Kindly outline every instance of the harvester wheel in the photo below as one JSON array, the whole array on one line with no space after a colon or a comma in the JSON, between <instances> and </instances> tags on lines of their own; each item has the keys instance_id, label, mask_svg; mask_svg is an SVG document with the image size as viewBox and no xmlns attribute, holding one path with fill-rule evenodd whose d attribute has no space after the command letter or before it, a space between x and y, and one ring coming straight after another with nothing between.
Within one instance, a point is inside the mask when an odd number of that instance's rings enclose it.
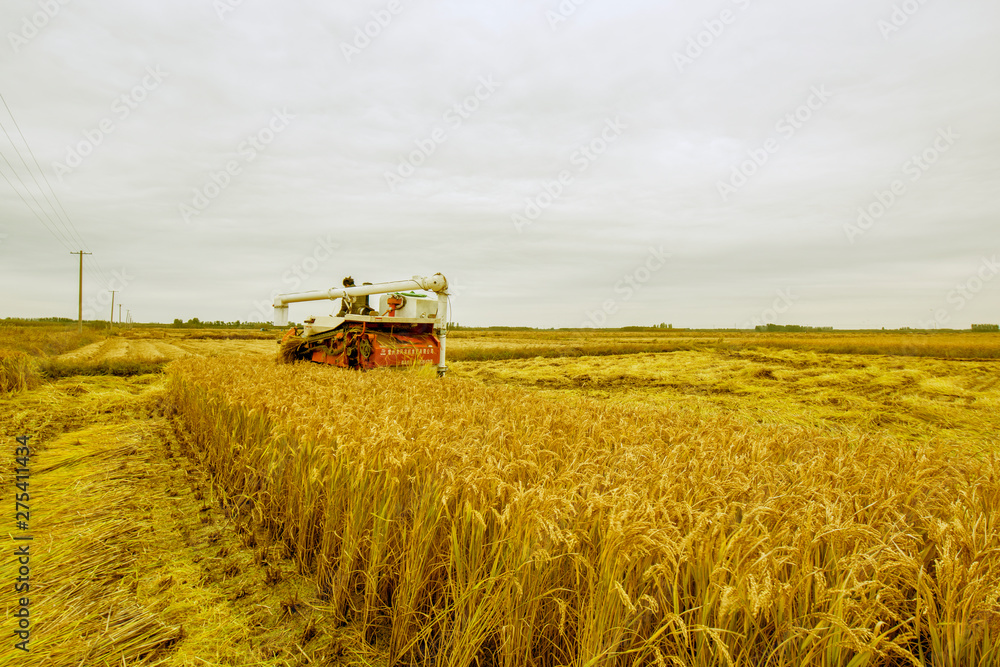
<instances>
[{"instance_id":1,"label":"harvester wheel","mask_svg":"<svg viewBox=\"0 0 1000 667\"><path fill-rule=\"evenodd\" d=\"M363 358L367 359L371 357L373 351L373 347L371 341L365 337L360 340L358 347L360 353Z\"/></svg>"}]
</instances>

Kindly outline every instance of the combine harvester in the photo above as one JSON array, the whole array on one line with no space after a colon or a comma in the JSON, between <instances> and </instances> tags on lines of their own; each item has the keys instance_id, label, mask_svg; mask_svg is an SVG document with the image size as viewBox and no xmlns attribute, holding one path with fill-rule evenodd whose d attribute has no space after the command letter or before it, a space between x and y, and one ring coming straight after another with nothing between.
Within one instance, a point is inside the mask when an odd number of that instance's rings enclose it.
<instances>
[{"instance_id":1,"label":"combine harvester","mask_svg":"<svg viewBox=\"0 0 1000 667\"><path fill-rule=\"evenodd\" d=\"M408 366L424 363L436 364L439 377L447 371L445 359L447 327L448 284L445 276L439 273L429 277L416 276L408 280L356 286L350 276L344 279L342 288L332 288L328 290L278 295L274 300L274 325L288 327L288 304L309 301L342 299L342 306L337 315L311 316L303 321L305 325L300 333L293 326L282 338L279 358L287 363L304 360L346 368L370 369L379 367ZM381 294L378 309L370 308L369 295Z\"/></svg>"}]
</instances>

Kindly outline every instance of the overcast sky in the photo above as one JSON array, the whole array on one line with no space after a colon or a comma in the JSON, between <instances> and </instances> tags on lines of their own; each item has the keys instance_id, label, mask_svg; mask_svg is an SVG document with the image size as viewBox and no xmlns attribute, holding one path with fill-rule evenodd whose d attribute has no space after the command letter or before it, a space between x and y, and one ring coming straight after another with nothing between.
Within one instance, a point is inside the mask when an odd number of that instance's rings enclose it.
<instances>
[{"instance_id":1,"label":"overcast sky","mask_svg":"<svg viewBox=\"0 0 1000 667\"><path fill-rule=\"evenodd\" d=\"M0 281L0 316L77 316L77 260L69 251L91 250L84 267L84 317L107 319L110 288L136 321L270 319L272 294L337 286L345 275L374 283L442 272L452 284L454 320L466 325L599 326L670 323L677 327L747 327L763 321L844 328L927 326L966 328L972 323L1000 321L1000 41L996 37L1000 6L995 0L662 1L624 0L378 0L351 2L5 0L0 11L0 90L31 150L29 154L10 115L0 107ZM319 303L292 305L293 321L336 307Z\"/></svg>"}]
</instances>

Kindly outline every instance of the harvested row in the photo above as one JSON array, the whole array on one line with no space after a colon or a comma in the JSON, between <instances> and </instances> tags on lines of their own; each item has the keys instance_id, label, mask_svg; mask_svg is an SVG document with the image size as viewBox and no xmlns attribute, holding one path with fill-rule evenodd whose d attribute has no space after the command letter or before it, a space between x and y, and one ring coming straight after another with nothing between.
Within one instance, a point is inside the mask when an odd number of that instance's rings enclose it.
<instances>
[{"instance_id":1,"label":"harvested row","mask_svg":"<svg viewBox=\"0 0 1000 667\"><path fill-rule=\"evenodd\" d=\"M117 337L113 337L59 356L59 361L75 361L134 360L159 361L183 357L189 353L170 343L162 341L136 340Z\"/></svg>"},{"instance_id":2,"label":"harvested row","mask_svg":"<svg viewBox=\"0 0 1000 667\"><path fill-rule=\"evenodd\" d=\"M757 350L793 350L826 354L865 355L891 355L899 357L931 357L951 359L1000 359L1000 334L962 331L897 333L883 332L763 333L732 331L710 332L655 329L642 332L594 329L547 331L512 331L504 332L460 329L449 333L449 358L455 361L478 361L643 354L668 352L716 350L730 352Z\"/></svg>"},{"instance_id":3,"label":"harvested row","mask_svg":"<svg viewBox=\"0 0 1000 667\"><path fill-rule=\"evenodd\" d=\"M1000 465L993 453L962 451L941 445L917 447L882 438L858 444L805 429L767 428L661 410L543 400L524 390L394 372L352 373L304 364L282 367L260 356L177 360L170 369L169 409L182 417L229 502L294 550L301 570L312 573L339 621L360 623L371 640L386 636L390 661L416 664L577 665L615 664L738 665L991 664L1000 656Z\"/></svg>"},{"instance_id":4,"label":"harvested row","mask_svg":"<svg viewBox=\"0 0 1000 667\"><path fill-rule=\"evenodd\" d=\"M58 358L64 361L84 361L100 359L104 358L117 347L124 344L121 339L115 338L107 338L89 344L60 355Z\"/></svg>"}]
</instances>

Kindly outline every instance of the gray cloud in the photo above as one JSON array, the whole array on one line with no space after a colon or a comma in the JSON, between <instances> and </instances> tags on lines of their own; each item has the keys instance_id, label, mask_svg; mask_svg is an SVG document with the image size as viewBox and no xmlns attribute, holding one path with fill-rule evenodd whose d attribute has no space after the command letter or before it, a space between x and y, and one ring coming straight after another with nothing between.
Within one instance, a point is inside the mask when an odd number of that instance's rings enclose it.
<instances>
[{"instance_id":1,"label":"gray cloud","mask_svg":"<svg viewBox=\"0 0 1000 667\"><path fill-rule=\"evenodd\" d=\"M983 0L925 4L888 33L897 2L808 4L786 2L586 2L552 27L559 2L490 3L431 0L351 4L232 2L225 13L204 2L66 3L28 40L22 33L42 5L18 0L0 9L2 91L54 188L103 271L88 261L85 291L99 293L116 270L135 276L119 296L138 320L242 319L274 290L327 288L346 275L381 281L440 271L461 287L454 310L460 323L576 326L604 299L621 301L607 324L741 325L767 308L778 290L793 288L798 295L783 321L843 327L918 325L980 261L996 252L1000 47L990 32L1000 8ZM76 265L67 245L49 234L6 182L0 186L0 274L5 284L0 316L75 316ZM953 326L997 319L998 279L951 319ZM626 299L616 286L662 246L672 258ZM960 137L914 180L904 166L949 127ZM859 237L844 231L898 179L907 187ZM512 221L564 172L572 177L520 233ZM303 278L294 272L330 234L339 248ZM615 117L627 126L592 159L579 156ZM70 173L56 173L82 141L92 146ZM150 67L167 73L158 85L134 96ZM829 99L796 117L818 87L830 92ZM413 172L391 189L386 178L404 164ZM279 131L266 132L277 111L294 117ZM89 139L105 118L114 125L98 144ZM29 183L5 136L0 148ZM184 220L199 191L208 204ZM483 80L496 81L495 90L475 98ZM741 183L723 199L719 183ZM733 177L753 157L744 182Z\"/></svg>"}]
</instances>

